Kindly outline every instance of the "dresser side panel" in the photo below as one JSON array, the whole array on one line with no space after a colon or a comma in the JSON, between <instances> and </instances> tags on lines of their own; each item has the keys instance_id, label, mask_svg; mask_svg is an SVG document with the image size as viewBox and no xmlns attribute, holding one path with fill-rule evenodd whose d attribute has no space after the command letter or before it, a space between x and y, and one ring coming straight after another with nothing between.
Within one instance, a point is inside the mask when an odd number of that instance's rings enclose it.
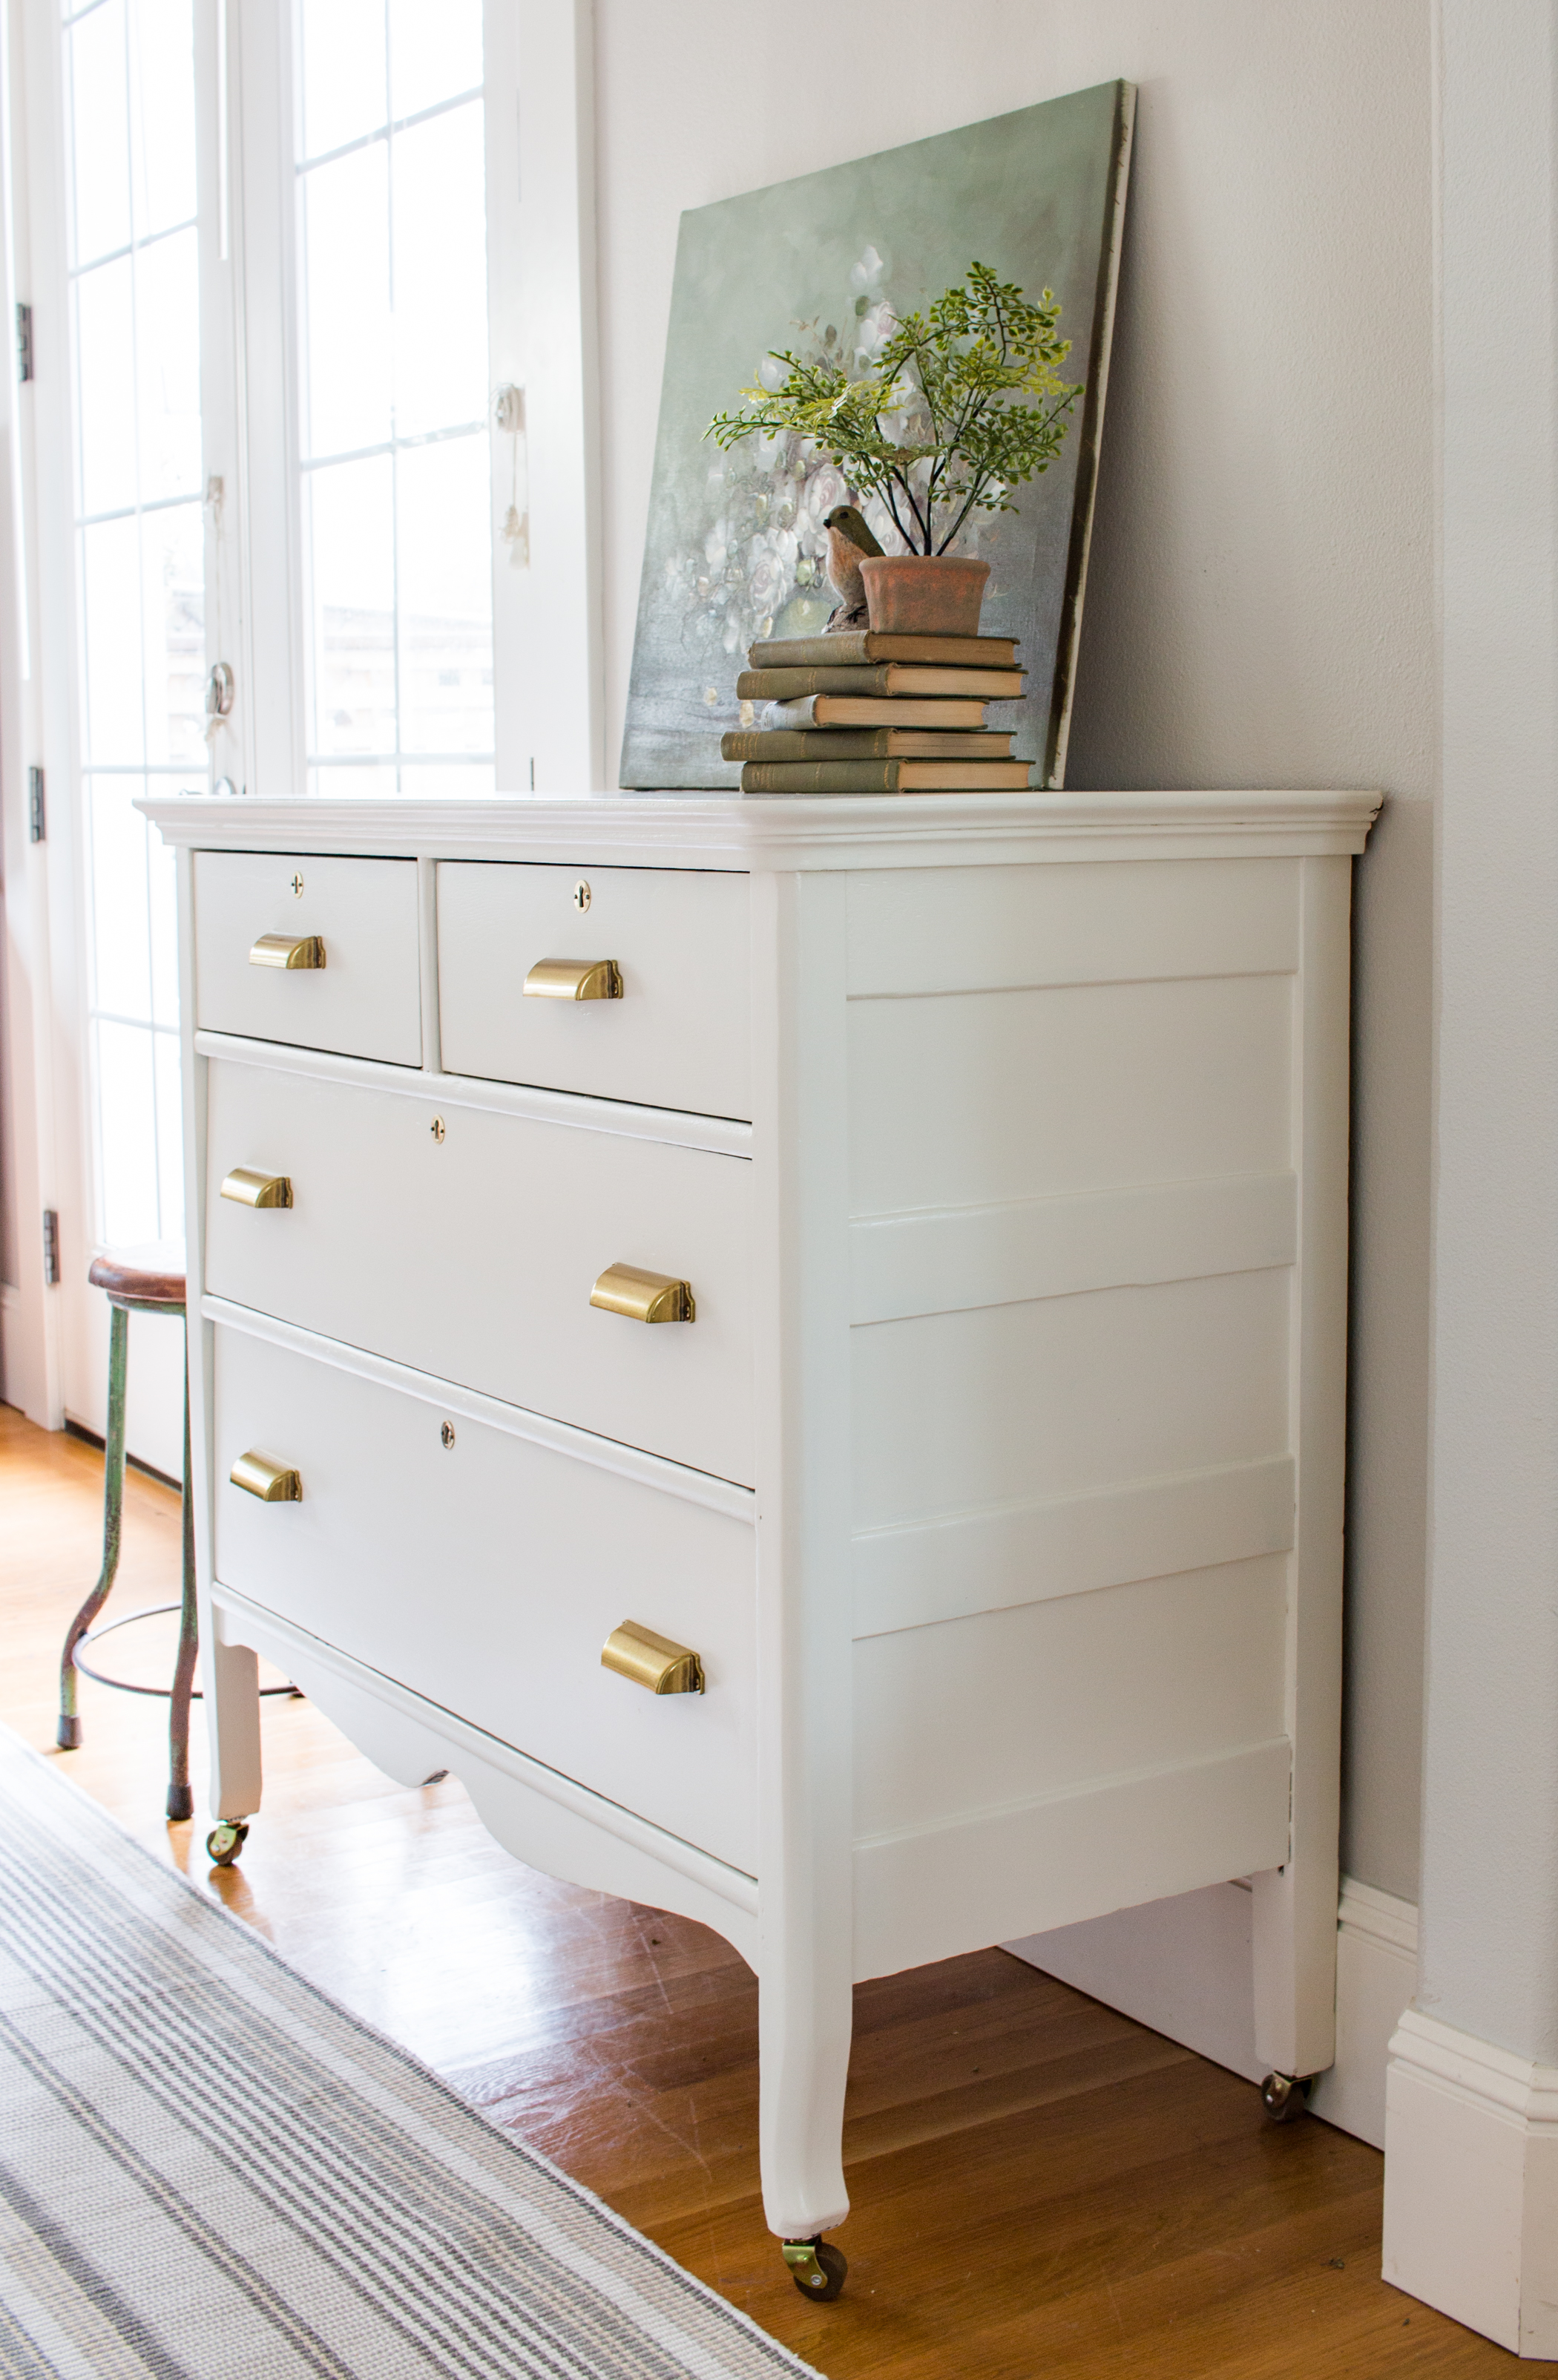
<instances>
[{"instance_id":1,"label":"dresser side panel","mask_svg":"<svg viewBox=\"0 0 1558 2380\"><path fill-rule=\"evenodd\" d=\"M1298 862L1264 858L986 871L906 871L851 880L851 1231L902 1245L851 1332L854 1547L868 1637L855 1647L858 1841L896 1845L869 1863L872 1876L902 1876L954 1827L971 1861L1012 1837L1013 1815L1056 1796L1094 1798L1121 1774L1231 1776L1257 1745L1262 1779L1286 1730L1293 1493L1296 991L1302 925ZM1142 1898L1176 1890L1196 1854L1178 1832ZM1218 1823L1203 1846L1215 1879L1227 1830Z\"/></svg>"}]
</instances>

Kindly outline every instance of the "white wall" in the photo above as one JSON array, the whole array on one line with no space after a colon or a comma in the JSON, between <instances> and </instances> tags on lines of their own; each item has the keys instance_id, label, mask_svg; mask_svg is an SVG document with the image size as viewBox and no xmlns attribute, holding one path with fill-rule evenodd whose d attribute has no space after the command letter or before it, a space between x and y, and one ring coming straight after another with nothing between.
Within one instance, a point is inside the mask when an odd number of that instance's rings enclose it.
<instances>
[{"instance_id":1,"label":"white wall","mask_svg":"<svg viewBox=\"0 0 1558 2380\"><path fill-rule=\"evenodd\" d=\"M1426 1435L1431 884L1434 735L1429 19L1421 0L970 0L955 13L924 0L597 0L608 753L620 748L679 211L1114 77L1141 87L1133 182L1069 777L1073 786L1369 784L1392 797L1359 873L1348 1756L1344 1865L1366 1885L1416 1899Z\"/></svg>"}]
</instances>

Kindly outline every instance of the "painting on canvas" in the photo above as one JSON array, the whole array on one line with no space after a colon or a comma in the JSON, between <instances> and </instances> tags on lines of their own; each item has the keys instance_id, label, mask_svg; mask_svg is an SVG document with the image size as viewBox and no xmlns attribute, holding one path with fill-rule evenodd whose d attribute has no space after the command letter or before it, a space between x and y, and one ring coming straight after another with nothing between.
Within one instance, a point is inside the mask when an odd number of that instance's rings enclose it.
<instances>
[{"instance_id":1,"label":"painting on canvas","mask_svg":"<svg viewBox=\"0 0 1558 2380\"><path fill-rule=\"evenodd\" d=\"M1033 298L1052 288L1071 348L1063 376L1085 384L1058 460L1014 494L1015 511L974 515L956 547L992 565L981 633L1019 638L1026 698L992 714L992 723L1017 730L1013 752L1039 768L1041 783L1060 783L1102 421L1134 91L1113 82L687 212L682 217L621 774L624 787L736 789L741 770L719 758L720 733L745 724L734 684L754 639L821 634L835 601L824 576L826 513L856 494L828 458L791 438L749 439L723 455L704 434L713 415L734 406L772 349L819 350L855 373L870 367L901 313L925 306L979 260ZM865 516L888 552L902 547L879 504Z\"/></svg>"}]
</instances>

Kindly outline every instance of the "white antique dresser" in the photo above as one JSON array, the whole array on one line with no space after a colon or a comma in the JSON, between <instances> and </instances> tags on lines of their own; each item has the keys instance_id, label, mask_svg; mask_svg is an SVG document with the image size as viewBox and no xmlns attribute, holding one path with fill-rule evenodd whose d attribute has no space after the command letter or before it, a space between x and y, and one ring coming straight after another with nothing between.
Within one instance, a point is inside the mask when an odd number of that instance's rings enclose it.
<instances>
[{"instance_id":1,"label":"white antique dresser","mask_svg":"<svg viewBox=\"0 0 1558 2380\"><path fill-rule=\"evenodd\" d=\"M1350 868L1378 805L1370 794L1031 795L813 801L637 795L465 801L169 799L146 804L180 858L194 1468L217 1851L234 1850L261 1798L255 1653L270 1656L393 1777L455 1771L496 1837L537 1866L716 1926L759 1973L765 2206L801 2286L833 2293L842 2263L817 2237L847 2212L839 2144L852 1982L1233 1876L1254 1876L1258 2045L1277 2078L1309 2076L1333 2058L1343 1484Z\"/></svg>"}]
</instances>

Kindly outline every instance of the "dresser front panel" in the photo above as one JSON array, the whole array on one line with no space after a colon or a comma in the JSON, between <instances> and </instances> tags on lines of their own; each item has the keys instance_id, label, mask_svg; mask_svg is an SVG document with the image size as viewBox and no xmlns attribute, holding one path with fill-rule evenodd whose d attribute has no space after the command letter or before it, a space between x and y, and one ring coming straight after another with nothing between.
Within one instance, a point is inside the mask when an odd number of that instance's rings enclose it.
<instances>
[{"instance_id":1,"label":"dresser front panel","mask_svg":"<svg viewBox=\"0 0 1558 2380\"><path fill-rule=\"evenodd\" d=\"M749 891L745 874L534 864L441 862L438 871L439 966L442 1064L445 1071L746 1121L751 1115ZM574 1002L524 994L528 970L546 958L616 962L623 987L621 999ZM588 887L588 907L576 905L579 886Z\"/></svg>"},{"instance_id":2,"label":"dresser front panel","mask_svg":"<svg viewBox=\"0 0 1558 2380\"><path fill-rule=\"evenodd\" d=\"M417 868L414 860L201 851L194 855L196 1013L199 1029L286 1043L414 1067L422 1060ZM318 936L324 944L324 967L292 969L251 964L252 946L265 935Z\"/></svg>"},{"instance_id":3,"label":"dresser front panel","mask_svg":"<svg viewBox=\"0 0 1558 2380\"><path fill-rule=\"evenodd\" d=\"M214 1331L214 1572L223 1584L503 1742L746 1873L755 1873L754 1533L743 1522L304 1355L221 1327ZM694 1648L704 1660L705 1694L658 1696L599 1666L605 1637L628 1619ZM229 1483L233 1463L252 1451L298 1470L302 1500L265 1504Z\"/></svg>"},{"instance_id":4,"label":"dresser front panel","mask_svg":"<svg viewBox=\"0 0 1558 2380\"><path fill-rule=\"evenodd\" d=\"M433 1097L359 1087L216 1059L209 1069L206 1287L216 1295L677 1462L750 1486L753 1479L753 1366L749 1245L751 1161L717 1153L439 1102ZM596 1278L618 1262L689 1281L696 1302L694 1321L645 1324L590 1305ZM288 1177L292 1208L254 1208L221 1196L223 1178L240 1167Z\"/></svg>"}]
</instances>

